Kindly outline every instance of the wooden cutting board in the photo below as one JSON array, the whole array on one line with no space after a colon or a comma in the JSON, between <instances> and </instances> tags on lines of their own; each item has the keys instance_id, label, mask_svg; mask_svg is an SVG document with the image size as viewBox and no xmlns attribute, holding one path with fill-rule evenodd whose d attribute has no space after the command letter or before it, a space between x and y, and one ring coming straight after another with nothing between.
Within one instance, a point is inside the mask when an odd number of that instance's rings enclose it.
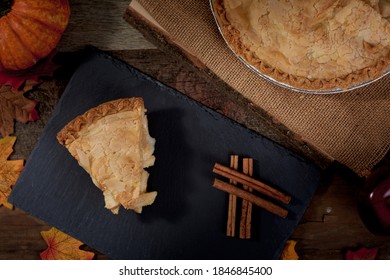
<instances>
[{"instance_id":1,"label":"wooden cutting board","mask_svg":"<svg viewBox=\"0 0 390 280\"><path fill-rule=\"evenodd\" d=\"M321 174L317 166L277 144L147 76L127 65L101 52L91 52L85 57L68 84L56 108L11 195L10 202L19 208L80 240L95 249L115 259L277 259L286 241L295 229L319 183ZM143 96L148 112L150 133L156 140L156 164L150 170L149 189L160 192L153 206L146 207L141 215L121 209L118 216L105 209L102 193L93 184L89 176L55 139L56 133L69 121L90 108L109 100L133 96ZM292 203L286 207L290 214L285 220L256 207L253 216L253 240L243 240L225 237L227 206L227 195L211 187L214 176L211 168L216 161L228 165L229 155L234 153L255 158L254 176L292 195Z\"/></svg>"}]
</instances>

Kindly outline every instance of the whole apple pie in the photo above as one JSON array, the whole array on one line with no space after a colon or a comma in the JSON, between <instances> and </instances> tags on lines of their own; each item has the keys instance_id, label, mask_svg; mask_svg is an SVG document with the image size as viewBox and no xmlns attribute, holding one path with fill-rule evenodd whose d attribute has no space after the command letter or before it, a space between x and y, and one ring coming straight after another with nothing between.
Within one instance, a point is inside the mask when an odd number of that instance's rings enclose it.
<instances>
[{"instance_id":1,"label":"whole apple pie","mask_svg":"<svg viewBox=\"0 0 390 280\"><path fill-rule=\"evenodd\" d=\"M330 90L338 88L348 89L364 82L373 80L380 77L390 69L390 0L254 0L213 0L214 13L224 37L233 50L243 59L262 73L277 81L299 89L310 90Z\"/></svg>"}]
</instances>

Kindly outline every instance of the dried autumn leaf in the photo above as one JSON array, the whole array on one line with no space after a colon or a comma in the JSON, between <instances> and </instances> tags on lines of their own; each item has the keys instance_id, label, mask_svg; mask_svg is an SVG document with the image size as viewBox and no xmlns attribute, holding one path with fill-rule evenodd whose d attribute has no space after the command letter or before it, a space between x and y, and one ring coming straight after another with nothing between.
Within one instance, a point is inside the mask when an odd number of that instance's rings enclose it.
<instances>
[{"instance_id":1,"label":"dried autumn leaf","mask_svg":"<svg viewBox=\"0 0 390 280\"><path fill-rule=\"evenodd\" d=\"M299 255L296 253L295 248L297 242L293 240L288 240L286 243L283 251L280 258L282 260L297 260L299 259Z\"/></svg>"},{"instance_id":2,"label":"dried autumn leaf","mask_svg":"<svg viewBox=\"0 0 390 280\"><path fill-rule=\"evenodd\" d=\"M32 87L32 86L42 82L42 77L52 77L54 72L60 65L54 63L53 59L56 53L54 50L48 57L43 59L36 64L32 67L26 70L16 71L5 71L7 70L0 71L0 85L8 85L12 87L15 91L23 89L25 91ZM25 88L27 84L29 88Z\"/></svg>"},{"instance_id":3,"label":"dried autumn leaf","mask_svg":"<svg viewBox=\"0 0 390 280\"><path fill-rule=\"evenodd\" d=\"M348 250L346 254L346 260L374 260L376 257L379 249L377 248L372 248L370 249L363 247L355 251Z\"/></svg>"},{"instance_id":4,"label":"dried autumn leaf","mask_svg":"<svg viewBox=\"0 0 390 280\"><path fill-rule=\"evenodd\" d=\"M64 233L55 228L51 228L50 230L46 231L42 231L41 234L48 246L48 248L40 254L41 259L46 260L90 260L94 258L94 253L81 250L79 248L83 243Z\"/></svg>"},{"instance_id":5,"label":"dried autumn leaf","mask_svg":"<svg viewBox=\"0 0 390 280\"><path fill-rule=\"evenodd\" d=\"M29 121L34 121L39 119L39 115L35 108L37 102L28 99L24 97L23 92L16 92L12 90L9 86L0 86L0 132L3 137L10 135L14 133L14 120L25 123Z\"/></svg>"},{"instance_id":6,"label":"dried autumn leaf","mask_svg":"<svg viewBox=\"0 0 390 280\"><path fill-rule=\"evenodd\" d=\"M1 139L0 140L0 206L3 205L8 208L12 210L12 205L7 202L7 200L11 192L11 188L16 182L23 168L24 160L7 160L10 155L12 154L13 150L13 146L16 140L16 137L6 137Z\"/></svg>"}]
</instances>

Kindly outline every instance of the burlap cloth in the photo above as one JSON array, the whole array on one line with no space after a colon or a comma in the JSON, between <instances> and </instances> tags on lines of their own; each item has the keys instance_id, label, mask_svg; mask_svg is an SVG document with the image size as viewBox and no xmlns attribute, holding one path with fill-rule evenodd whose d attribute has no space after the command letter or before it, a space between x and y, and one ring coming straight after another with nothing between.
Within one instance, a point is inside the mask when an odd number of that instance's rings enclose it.
<instances>
[{"instance_id":1,"label":"burlap cloth","mask_svg":"<svg viewBox=\"0 0 390 280\"><path fill-rule=\"evenodd\" d=\"M329 95L316 95L299 93L285 89L264 80L241 63L227 46L218 30L212 14L208 0L137 0L150 14L172 37L176 43L182 46L201 61L212 71L232 87L255 104L267 111L273 118L280 122L331 159L339 161L360 175L367 175L376 163L384 157L390 147L390 75L366 87L349 92Z\"/></svg>"}]
</instances>

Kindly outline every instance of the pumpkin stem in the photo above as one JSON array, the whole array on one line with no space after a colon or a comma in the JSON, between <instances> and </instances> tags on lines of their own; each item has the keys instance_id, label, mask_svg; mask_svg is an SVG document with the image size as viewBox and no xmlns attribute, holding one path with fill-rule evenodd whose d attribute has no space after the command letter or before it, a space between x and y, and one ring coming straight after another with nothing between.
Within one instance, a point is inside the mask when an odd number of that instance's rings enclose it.
<instances>
[{"instance_id":1,"label":"pumpkin stem","mask_svg":"<svg viewBox=\"0 0 390 280\"><path fill-rule=\"evenodd\" d=\"M0 18L6 15L11 11L11 7L12 7L14 1L12 0L5 0L0 2Z\"/></svg>"}]
</instances>

